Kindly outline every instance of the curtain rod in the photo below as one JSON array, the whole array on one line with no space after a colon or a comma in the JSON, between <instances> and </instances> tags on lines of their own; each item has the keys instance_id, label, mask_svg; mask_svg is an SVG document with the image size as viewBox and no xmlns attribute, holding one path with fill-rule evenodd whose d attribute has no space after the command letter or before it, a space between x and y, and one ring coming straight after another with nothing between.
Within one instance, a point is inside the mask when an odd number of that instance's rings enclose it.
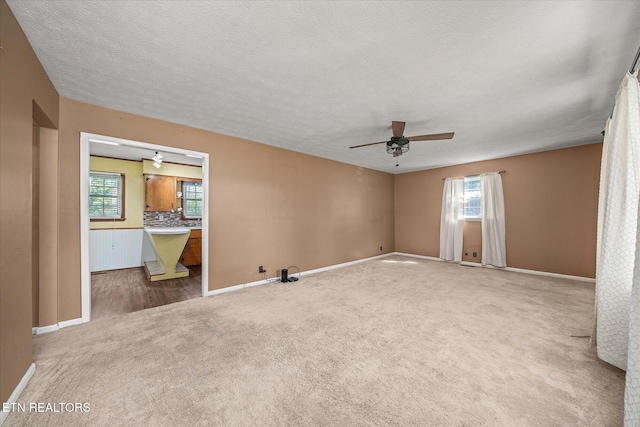
<instances>
[{"instance_id":1,"label":"curtain rod","mask_svg":"<svg viewBox=\"0 0 640 427\"><path fill-rule=\"evenodd\" d=\"M639 62L640 62L640 47L639 47L634 58L628 73L632 74L637 70ZM615 109L615 103L613 108L609 118L612 118L613 114L613 112ZM602 137L603 136L605 135L605 131L604 129L601 133Z\"/></svg>"},{"instance_id":2,"label":"curtain rod","mask_svg":"<svg viewBox=\"0 0 640 427\"><path fill-rule=\"evenodd\" d=\"M632 74L637 70L638 64L640 60L640 47L639 47L628 73Z\"/></svg>"},{"instance_id":3,"label":"curtain rod","mask_svg":"<svg viewBox=\"0 0 640 427\"><path fill-rule=\"evenodd\" d=\"M453 178L466 178L479 176L482 174L474 174L476 175L471 175L456 177L450 177ZM501 170L496 173L502 174L506 173L506 170ZM448 178L442 178L443 181L447 179Z\"/></svg>"}]
</instances>

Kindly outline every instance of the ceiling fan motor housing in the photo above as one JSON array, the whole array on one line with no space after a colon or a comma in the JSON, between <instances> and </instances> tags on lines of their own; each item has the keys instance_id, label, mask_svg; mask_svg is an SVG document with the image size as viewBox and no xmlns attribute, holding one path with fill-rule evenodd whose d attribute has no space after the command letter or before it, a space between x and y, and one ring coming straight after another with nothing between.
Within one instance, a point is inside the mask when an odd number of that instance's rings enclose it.
<instances>
[{"instance_id":1,"label":"ceiling fan motor housing","mask_svg":"<svg viewBox=\"0 0 640 427\"><path fill-rule=\"evenodd\" d=\"M387 142L387 153L392 154L396 157L404 153L409 151L409 140L403 136L398 137L391 137L390 141Z\"/></svg>"}]
</instances>

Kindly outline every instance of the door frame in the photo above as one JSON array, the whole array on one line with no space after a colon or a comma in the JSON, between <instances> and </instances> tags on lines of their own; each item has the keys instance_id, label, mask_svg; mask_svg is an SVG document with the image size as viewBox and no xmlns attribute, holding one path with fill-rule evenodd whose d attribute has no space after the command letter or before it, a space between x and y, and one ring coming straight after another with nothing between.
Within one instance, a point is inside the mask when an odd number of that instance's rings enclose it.
<instances>
[{"instance_id":1,"label":"door frame","mask_svg":"<svg viewBox=\"0 0 640 427\"><path fill-rule=\"evenodd\" d=\"M89 322L91 318L91 275L89 261L90 240L89 195L90 153L89 139L95 139L111 141L121 145L147 149L154 151L161 151L202 157L203 212L202 221L202 297L208 294L208 267L209 241L208 237L209 219L209 154L207 153L160 145L85 132L80 132L80 198L81 278L81 293L82 323Z\"/></svg>"}]
</instances>

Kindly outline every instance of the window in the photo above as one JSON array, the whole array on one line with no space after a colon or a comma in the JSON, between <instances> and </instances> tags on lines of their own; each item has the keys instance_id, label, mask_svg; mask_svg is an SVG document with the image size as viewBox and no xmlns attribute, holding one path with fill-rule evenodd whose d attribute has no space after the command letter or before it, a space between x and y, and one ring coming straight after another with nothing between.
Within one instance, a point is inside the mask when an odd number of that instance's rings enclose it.
<instances>
[{"instance_id":1,"label":"window","mask_svg":"<svg viewBox=\"0 0 640 427\"><path fill-rule=\"evenodd\" d=\"M481 191L480 176L475 176L473 177L464 177L464 220L481 220Z\"/></svg>"},{"instance_id":2,"label":"window","mask_svg":"<svg viewBox=\"0 0 640 427\"><path fill-rule=\"evenodd\" d=\"M117 173L109 173L90 171L89 210L91 220L112 219L119 219L124 220L124 175Z\"/></svg>"},{"instance_id":3,"label":"window","mask_svg":"<svg viewBox=\"0 0 640 427\"><path fill-rule=\"evenodd\" d=\"M183 214L184 218L201 218L203 209L203 200L202 183L200 182L183 181Z\"/></svg>"}]
</instances>

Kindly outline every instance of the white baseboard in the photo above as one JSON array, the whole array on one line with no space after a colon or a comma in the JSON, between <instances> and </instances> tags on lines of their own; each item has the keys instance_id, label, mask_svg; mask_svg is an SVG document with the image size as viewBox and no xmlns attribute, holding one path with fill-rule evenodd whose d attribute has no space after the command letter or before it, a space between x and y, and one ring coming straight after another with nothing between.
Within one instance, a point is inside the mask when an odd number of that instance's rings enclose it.
<instances>
[{"instance_id":1,"label":"white baseboard","mask_svg":"<svg viewBox=\"0 0 640 427\"><path fill-rule=\"evenodd\" d=\"M41 327L37 327L36 335L39 335L59 330L60 328L58 323L52 325Z\"/></svg>"},{"instance_id":2,"label":"white baseboard","mask_svg":"<svg viewBox=\"0 0 640 427\"><path fill-rule=\"evenodd\" d=\"M595 283L595 278L591 278L580 276L566 275L564 274L548 272L532 270L516 268L508 267L500 268L492 266L484 266L487 268L494 268L503 270L508 271L521 273L538 275L552 277L574 280Z\"/></svg>"},{"instance_id":3,"label":"white baseboard","mask_svg":"<svg viewBox=\"0 0 640 427\"><path fill-rule=\"evenodd\" d=\"M388 254L379 255L348 262L329 266L311 270L302 272L301 271L300 276L305 275L313 274L317 273L345 267L376 259L387 257L396 253L386 253Z\"/></svg>"},{"instance_id":4,"label":"white baseboard","mask_svg":"<svg viewBox=\"0 0 640 427\"><path fill-rule=\"evenodd\" d=\"M32 328L32 333L35 335L39 335L59 330L59 329L80 324L84 322L81 317L76 319L73 319L59 322L55 324L47 326L41 327Z\"/></svg>"},{"instance_id":5,"label":"white baseboard","mask_svg":"<svg viewBox=\"0 0 640 427\"><path fill-rule=\"evenodd\" d=\"M74 319L64 321L58 322L59 328L63 328L71 326L78 325L83 323L83 319L81 318L78 318Z\"/></svg>"},{"instance_id":6,"label":"white baseboard","mask_svg":"<svg viewBox=\"0 0 640 427\"><path fill-rule=\"evenodd\" d=\"M481 263L465 261L461 261L460 264L465 266L476 267L483 267L483 265ZM485 266L491 268L495 268L497 267L489 266ZM500 269L505 269L503 268L502 268Z\"/></svg>"},{"instance_id":7,"label":"white baseboard","mask_svg":"<svg viewBox=\"0 0 640 427\"><path fill-rule=\"evenodd\" d=\"M389 253L385 254L361 259L344 263L333 265L312 270L300 272L299 276L307 275L327 271L352 265L368 261L385 257L396 254L397 253ZM236 285L219 289L208 291L205 296L210 296L238 290L254 286L263 285L269 283L274 283L267 280L262 280Z\"/></svg>"},{"instance_id":8,"label":"white baseboard","mask_svg":"<svg viewBox=\"0 0 640 427\"><path fill-rule=\"evenodd\" d=\"M20 395L32 377L35 372L36 368L35 363L32 363L15 389L11 395L6 403L16 403ZM8 416L10 412L0 411L0 425L2 425Z\"/></svg>"},{"instance_id":9,"label":"white baseboard","mask_svg":"<svg viewBox=\"0 0 640 427\"><path fill-rule=\"evenodd\" d=\"M228 292L230 292L238 290L245 288L245 284L239 284L241 285L237 285L223 288L214 290L208 291L205 296L211 296ZM254 282L253 283L260 284L262 283ZM265 281L261 281L265 283L267 282Z\"/></svg>"},{"instance_id":10,"label":"white baseboard","mask_svg":"<svg viewBox=\"0 0 640 427\"><path fill-rule=\"evenodd\" d=\"M498 267L491 265L484 266L480 263L463 261L459 264L466 266L488 268L500 270L536 275L581 281L595 283L595 279L581 276L576 276L557 273L548 272L533 270L509 267ZM445 261L439 258L425 256L405 253L395 252L392 254L436 261Z\"/></svg>"},{"instance_id":11,"label":"white baseboard","mask_svg":"<svg viewBox=\"0 0 640 427\"><path fill-rule=\"evenodd\" d=\"M440 262L445 262L441 258L400 252L393 252L385 254L320 268L301 272L300 276L318 273L348 266L368 261L395 255L410 257ZM490 265L484 266L480 263L463 261L459 264L474 267L491 268L501 270L536 275L582 281L594 283L596 279L579 276L575 276L549 272L508 267L501 268ZM238 290L254 286L273 283L264 279L259 281L251 282L218 289L207 292L205 296L210 296Z\"/></svg>"},{"instance_id":12,"label":"white baseboard","mask_svg":"<svg viewBox=\"0 0 640 427\"><path fill-rule=\"evenodd\" d=\"M411 257L422 259L424 259L434 261L444 262L446 260L439 258L427 256L413 254L407 253L397 252L393 252L393 253L389 255L395 255Z\"/></svg>"}]
</instances>

